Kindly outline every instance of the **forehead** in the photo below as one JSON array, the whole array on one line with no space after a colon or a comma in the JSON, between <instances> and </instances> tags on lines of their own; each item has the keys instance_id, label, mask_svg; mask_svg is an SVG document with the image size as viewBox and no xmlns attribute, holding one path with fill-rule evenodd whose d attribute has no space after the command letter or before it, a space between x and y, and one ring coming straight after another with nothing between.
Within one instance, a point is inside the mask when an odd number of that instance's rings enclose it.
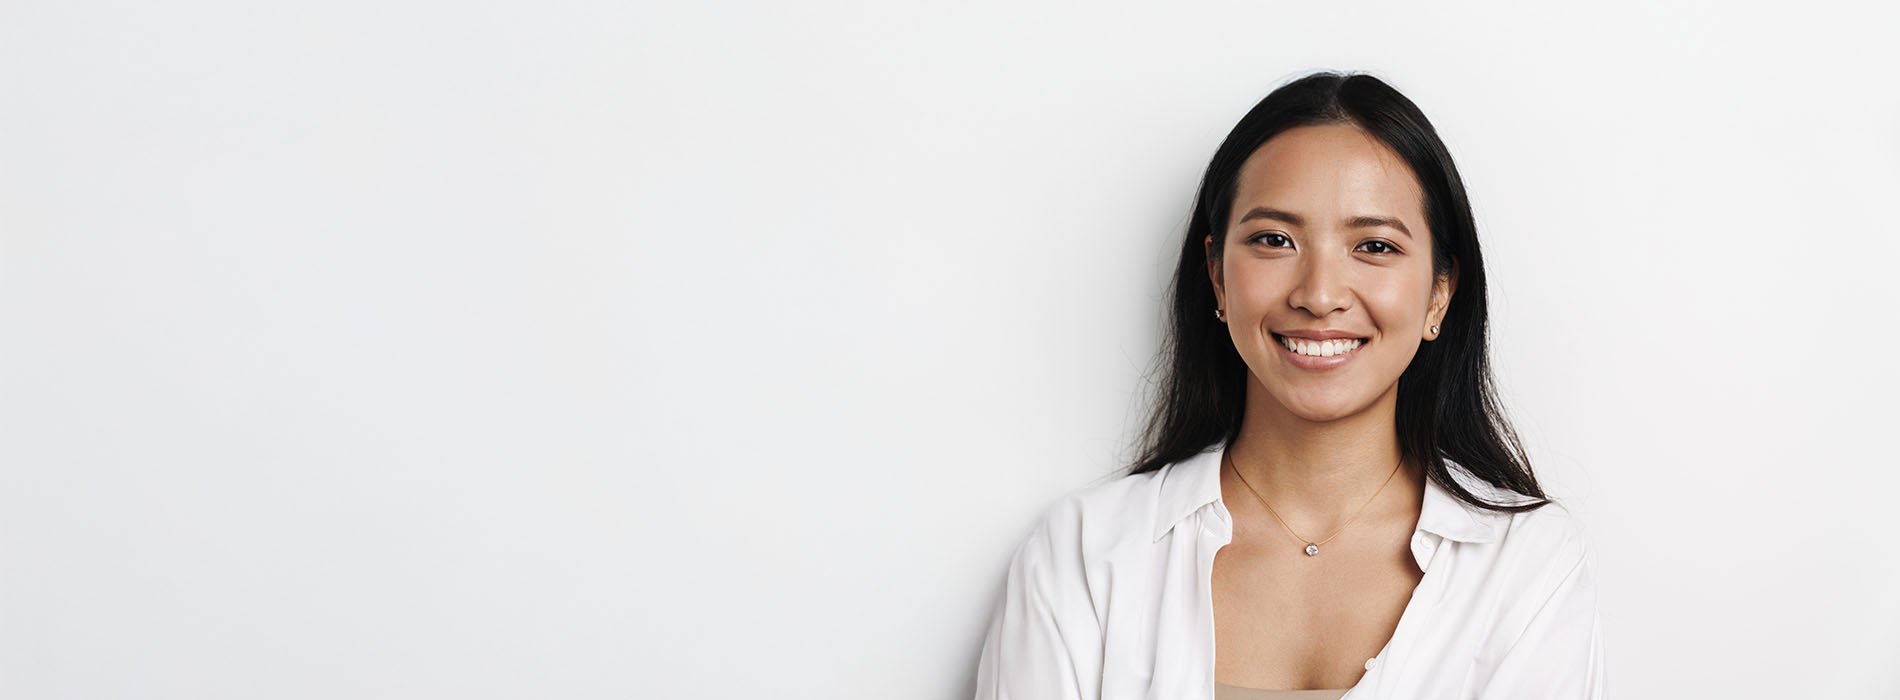
<instances>
[{"instance_id":1,"label":"forehead","mask_svg":"<svg viewBox=\"0 0 1900 700\"><path fill-rule=\"evenodd\" d=\"M1363 214L1384 214L1399 217L1409 225L1423 227L1422 191L1409 167L1393 150L1356 126L1340 124L1295 127L1275 135L1248 157L1240 169L1230 221L1255 206L1270 206L1328 219Z\"/></svg>"}]
</instances>

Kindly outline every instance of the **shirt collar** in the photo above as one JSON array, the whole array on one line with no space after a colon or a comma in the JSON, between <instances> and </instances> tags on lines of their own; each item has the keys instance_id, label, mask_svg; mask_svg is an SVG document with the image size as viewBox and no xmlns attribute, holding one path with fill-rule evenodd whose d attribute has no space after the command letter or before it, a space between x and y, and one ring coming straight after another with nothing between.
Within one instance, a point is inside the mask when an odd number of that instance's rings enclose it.
<instances>
[{"instance_id":1,"label":"shirt collar","mask_svg":"<svg viewBox=\"0 0 1900 700\"><path fill-rule=\"evenodd\" d=\"M1218 441L1197 454L1167 466L1161 474L1160 495L1154 523L1153 538L1156 542L1183 519L1211 503L1221 501L1220 474L1225 441ZM1429 532L1450 540L1479 543L1496 542L1509 514L1477 507L1462 501L1434 481L1427 478L1417 530ZM1465 488L1490 501L1500 501L1488 487L1465 474L1462 467L1447 459L1449 471Z\"/></svg>"}]
</instances>

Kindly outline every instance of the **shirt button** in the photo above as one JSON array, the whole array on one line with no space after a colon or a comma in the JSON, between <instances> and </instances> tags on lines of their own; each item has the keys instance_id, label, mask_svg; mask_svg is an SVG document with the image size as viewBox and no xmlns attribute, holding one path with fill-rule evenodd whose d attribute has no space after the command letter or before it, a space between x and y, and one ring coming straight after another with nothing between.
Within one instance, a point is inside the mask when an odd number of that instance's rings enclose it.
<instances>
[{"instance_id":1,"label":"shirt button","mask_svg":"<svg viewBox=\"0 0 1900 700\"><path fill-rule=\"evenodd\" d=\"M1378 664L1378 659L1375 657L1367 659L1363 667L1368 671L1373 670Z\"/></svg>"}]
</instances>

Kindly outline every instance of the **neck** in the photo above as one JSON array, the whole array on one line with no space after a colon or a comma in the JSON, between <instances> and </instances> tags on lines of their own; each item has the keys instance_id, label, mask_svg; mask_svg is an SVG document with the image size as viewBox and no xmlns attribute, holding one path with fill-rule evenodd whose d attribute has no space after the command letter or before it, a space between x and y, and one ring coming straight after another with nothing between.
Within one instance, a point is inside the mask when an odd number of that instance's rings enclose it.
<instances>
[{"instance_id":1,"label":"neck","mask_svg":"<svg viewBox=\"0 0 1900 700\"><path fill-rule=\"evenodd\" d=\"M1288 522L1320 532L1353 515L1362 505L1367 507L1366 517L1371 519L1381 506L1367 503L1377 491L1379 500L1403 499L1417 486L1416 469L1400 467L1400 452L1395 424L1397 390L1395 386L1357 413L1325 421L1309 421L1289 411L1250 377L1241 433L1227 451L1233 467ZM1241 498L1252 501L1253 497L1241 486Z\"/></svg>"}]
</instances>

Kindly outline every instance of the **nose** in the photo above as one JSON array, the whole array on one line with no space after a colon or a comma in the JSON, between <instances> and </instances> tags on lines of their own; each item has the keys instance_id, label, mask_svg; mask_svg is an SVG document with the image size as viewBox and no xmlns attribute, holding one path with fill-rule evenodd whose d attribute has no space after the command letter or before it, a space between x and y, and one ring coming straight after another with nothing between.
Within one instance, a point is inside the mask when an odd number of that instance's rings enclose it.
<instances>
[{"instance_id":1,"label":"nose","mask_svg":"<svg viewBox=\"0 0 1900 700\"><path fill-rule=\"evenodd\" d=\"M1305 310L1315 317L1323 318L1334 311L1350 308L1351 292L1344 267L1345 261L1329 259L1325 256L1307 256L1298 267L1299 278L1288 294L1288 303L1291 307Z\"/></svg>"}]
</instances>

